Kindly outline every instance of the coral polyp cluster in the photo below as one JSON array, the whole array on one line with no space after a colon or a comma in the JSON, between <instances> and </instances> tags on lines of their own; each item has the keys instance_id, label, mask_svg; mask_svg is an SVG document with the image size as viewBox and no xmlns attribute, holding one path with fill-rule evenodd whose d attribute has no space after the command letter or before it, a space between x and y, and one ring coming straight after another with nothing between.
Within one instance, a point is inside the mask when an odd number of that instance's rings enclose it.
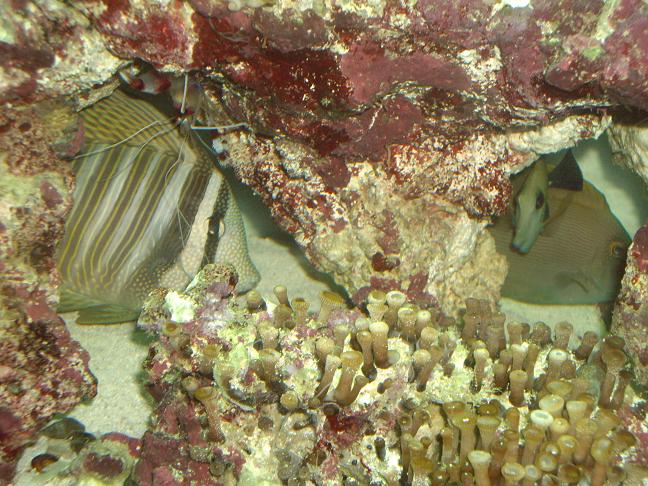
<instances>
[{"instance_id":1,"label":"coral polyp cluster","mask_svg":"<svg viewBox=\"0 0 648 486\"><path fill-rule=\"evenodd\" d=\"M207 266L187 292L156 295L146 307L139 325L160 334L146 362L152 395L159 401L151 430L143 437L141 458L133 474L138 484L180 484L180 478L216 484L439 484L576 484L584 480L594 485L638 482L645 472L635 459L641 444L623 425L637 407L621 339L612 335L600 340L592 332L578 337L568 322L561 323L553 330L545 324L506 323L506 317L487 302L469 299L461 319L450 318L433 309L421 309L410 303L400 291L369 293L365 311L343 305L344 299L329 292L323 294L319 314L308 313L309 304L301 298L290 299L286 287L278 286L271 302L254 292L236 300L231 294L237 279L226 267ZM185 322L169 322L169 317L177 314L180 306Z\"/></svg>"}]
</instances>

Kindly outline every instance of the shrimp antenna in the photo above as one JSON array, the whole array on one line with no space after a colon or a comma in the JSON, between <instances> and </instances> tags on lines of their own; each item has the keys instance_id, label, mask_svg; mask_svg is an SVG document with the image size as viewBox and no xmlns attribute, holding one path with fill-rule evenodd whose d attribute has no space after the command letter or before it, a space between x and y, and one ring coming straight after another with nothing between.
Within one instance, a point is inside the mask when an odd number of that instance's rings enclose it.
<instances>
[{"instance_id":1,"label":"shrimp antenna","mask_svg":"<svg viewBox=\"0 0 648 486\"><path fill-rule=\"evenodd\" d=\"M186 101L188 89L188 74L186 73L185 72L184 79L183 95L180 112L183 116L185 113L186 105Z\"/></svg>"},{"instance_id":2,"label":"shrimp antenna","mask_svg":"<svg viewBox=\"0 0 648 486\"><path fill-rule=\"evenodd\" d=\"M145 131L158 125L164 124L171 121L173 118L169 118L163 121L156 120L145 126L141 128L127 137L115 143L109 145L101 149L93 151L80 154L72 158L72 160L75 160L107 151L120 145L127 142L141 133ZM150 142L152 139L151 137L146 143Z\"/></svg>"},{"instance_id":3,"label":"shrimp antenna","mask_svg":"<svg viewBox=\"0 0 648 486\"><path fill-rule=\"evenodd\" d=\"M196 131L204 131L217 130L215 131L223 130L227 130L239 128L249 128L248 123L244 122L229 125L217 126L197 126L193 125L189 128Z\"/></svg>"}]
</instances>

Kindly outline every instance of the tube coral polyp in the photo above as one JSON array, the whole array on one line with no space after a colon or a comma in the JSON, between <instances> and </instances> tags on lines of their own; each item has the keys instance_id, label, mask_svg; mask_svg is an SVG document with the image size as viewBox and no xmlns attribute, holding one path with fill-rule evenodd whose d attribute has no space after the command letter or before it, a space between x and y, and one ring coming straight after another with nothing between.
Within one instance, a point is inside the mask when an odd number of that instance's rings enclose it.
<instances>
[{"instance_id":1,"label":"tube coral polyp","mask_svg":"<svg viewBox=\"0 0 648 486\"><path fill-rule=\"evenodd\" d=\"M368 481L383 477L389 484L404 480L413 484L533 484L547 477L569 484L585 479L596 485L619 476L626 450L636 447L636 438L622 427L617 413L633 395L627 386L631 375L621 340L609 337L595 342L592 332L578 339L570 323L560 323L554 336L546 324L505 323L504 316L485 302L470 300L465 313L458 322L432 310L420 309L406 301L401 292L372 292L367 300L369 315L342 307L343 298L326 292L320 314L309 314L310 303L298 296L289 300L287 288L278 285L275 289L276 306L254 299L241 305L231 301L227 310L231 322L216 331L206 322L193 327L191 360L176 358L186 346L176 349L171 338L162 341L180 367L193 360L192 370L203 370L186 393L193 395L206 415L207 439L237 448L245 460L240 475L252 474L252 464L265 464L270 474L277 467L273 454L282 452L281 475L299 474L302 479L319 484L341 484L344 476ZM600 368L598 383L580 373L592 365ZM201 331L219 346L205 346ZM209 384L209 363L214 363L214 381ZM264 447L249 447L250 438Z\"/></svg>"}]
</instances>

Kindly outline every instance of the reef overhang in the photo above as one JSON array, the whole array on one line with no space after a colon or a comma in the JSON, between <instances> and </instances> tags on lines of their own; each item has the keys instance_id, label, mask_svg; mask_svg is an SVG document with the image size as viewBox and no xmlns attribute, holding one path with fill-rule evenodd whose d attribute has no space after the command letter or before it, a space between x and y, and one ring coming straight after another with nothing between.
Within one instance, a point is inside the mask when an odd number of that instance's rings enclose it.
<instances>
[{"instance_id":1,"label":"reef overhang","mask_svg":"<svg viewBox=\"0 0 648 486\"><path fill-rule=\"evenodd\" d=\"M31 251L50 251L61 234L63 218L59 211L69 203L70 176L62 166L53 165L48 147L60 147L57 137L47 137L45 149L37 145L43 133L20 121L34 111L52 113L47 104L64 98L80 107L92 103L115 85L115 73L132 60L143 60L163 72L194 75L211 97L212 119L246 122L253 130L226 134L231 164L239 178L260 193L278 223L296 237L316 266L334 276L359 303L372 289L403 290L418 304L436 304L451 314L467 296L495 299L507 269L484 228L491 216L504 212L510 197L509 177L540 155L576 144L579 139L597 136L612 124L617 110L648 110L648 5L640 0L531 2L521 6L471 0L402 4L395 2L318 1L307 4L288 0L273 2L217 1L89 0L72 5L63 1L21 0L0 5L3 35L0 41L0 97L5 107L0 124L3 143L2 169L40 189L40 195L22 202L10 195L3 202L1 251L13 257L2 262L4 294L16 296L28 280L31 295L45 296L27 310L50 308L56 300L56 274L53 268L35 268ZM641 135L619 144L619 155L648 180ZM71 128L62 153L79 143L79 129ZM37 218L45 218L48 230L44 232ZM16 248L14 241L30 242Z\"/></svg>"}]
</instances>

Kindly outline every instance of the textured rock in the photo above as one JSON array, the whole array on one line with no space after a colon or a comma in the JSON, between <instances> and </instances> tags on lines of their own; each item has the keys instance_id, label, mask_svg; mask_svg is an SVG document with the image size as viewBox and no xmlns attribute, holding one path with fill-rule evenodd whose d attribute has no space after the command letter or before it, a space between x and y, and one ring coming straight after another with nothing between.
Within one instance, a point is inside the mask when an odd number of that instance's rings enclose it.
<instances>
[{"instance_id":1,"label":"textured rock","mask_svg":"<svg viewBox=\"0 0 648 486\"><path fill-rule=\"evenodd\" d=\"M83 484L125 485L134 465L139 458L141 441L118 433L110 433L97 438L85 431L83 425L77 422L78 430L72 431L65 430L65 423L70 420L65 418L50 425L39 435L25 452L19 461L13 483L17 486L44 486L50 484L56 484L60 486L72 486ZM53 427L58 427L57 434L47 433Z\"/></svg>"},{"instance_id":2,"label":"textured rock","mask_svg":"<svg viewBox=\"0 0 648 486\"><path fill-rule=\"evenodd\" d=\"M88 367L89 356L70 336L63 321L55 314L57 276L54 257L55 245L62 235L65 215L71 204L69 193L72 182L71 173L59 157L75 147L78 138L76 118L66 106L47 102L20 109L4 110L0 116L3 129L0 135L0 413L0 434L2 445L0 452L0 477L6 477L21 449L30 438L53 414L66 412L82 399L91 398L96 392L96 383Z\"/></svg>"},{"instance_id":3,"label":"textured rock","mask_svg":"<svg viewBox=\"0 0 648 486\"><path fill-rule=\"evenodd\" d=\"M65 413L80 401L92 398L96 393L96 384L88 366L89 356L76 342L71 339L63 321L51 315L33 321L22 314L10 322L3 319L0 331L1 348L0 353L0 437L2 445L0 449L0 477L7 478L11 476L15 461L22 449L39 429L56 413ZM22 296L30 307L39 306L41 315L48 306L41 291L33 291Z\"/></svg>"},{"instance_id":4,"label":"textured rock","mask_svg":"<svg viewBox=\"0 0 648 486\"><path fill-rule=\"evenodd\" d=\"M0 102L16 104L29 103L54 96L75 94L83 90L87 93L89 89L111 77L122 61L108 52L99 33L92 28L88 19L64 2L58 0L4 1L0 7L0 92Z\"/></svg>"},{"instance_id":5,"label":"textured rock","mask_svg":"<svg viewBox=\"0 0 648 486\"><path fill-rule=\"evenodd\" d=\"M648 185L648 129L645 124L648 119L644 118L635 125L628 123L616 122L610 127L609 134L609 140L616 160L632 169L636 173L640 175Z\"/></svg>"},{"instance_id":6,"label":"textured rock","mask_svg":"<svg viewBox=\"0 0 648 486\"><path fill-rule=\"evenodd\" d=\"M646 3L636 0L614 2L571 0L541 2L516 8L474 0L440 2L420 1L408 6L387 2L280 2L200 0L167 3L162 10L156 0L90 0L65 9L55 2L22 2L6 9L11 35L4 49L23 80L31 69L35 92L43 95L75 91L106 79L119 63L114 56L143 59L161 70L177 72L191 70L218 103L211 107L210 122L245 121L253 131L228 140L230 161L239 177L261 194L277 221L303 245L312 261L360 298L368 288L401 288L420 301L437 301L450 312L463 294L496 297L505 268L482 263L502 261L480 233L490 216L502 213L510 196L508 177L542 153L572 145L581 138L597 135L609 122L604 110L621 104L645 109L648 92L647 68ZM15 59L26 47L38 49L40 64L25 66ZM92 55L90 69L67 71L65 60ZM25 11L43 14L44 20L31 28ZM429 240L443 243L437 250L424 250ZM64 72L65 84L53 82L58 71ZM52 55L63 62L51 66ZM101 50L99 37L110 51ZM62 43L64 24L68 42ZM445 272L448 282L438 281Z\"/></svg>"},{"instance_id":7,"label":"textured rock","mask_svg":"<svg viewBox=\"0 0 648 486\"><path fill-rule=\"evenodd\" d=\"M625 339L634 365L637 379L644 387L648 388L648 246L648 222L635 234L633 242L628 251L626 271L622 281L620 292L613 317L612 331Z\"/></svg>"}]
</instances>

